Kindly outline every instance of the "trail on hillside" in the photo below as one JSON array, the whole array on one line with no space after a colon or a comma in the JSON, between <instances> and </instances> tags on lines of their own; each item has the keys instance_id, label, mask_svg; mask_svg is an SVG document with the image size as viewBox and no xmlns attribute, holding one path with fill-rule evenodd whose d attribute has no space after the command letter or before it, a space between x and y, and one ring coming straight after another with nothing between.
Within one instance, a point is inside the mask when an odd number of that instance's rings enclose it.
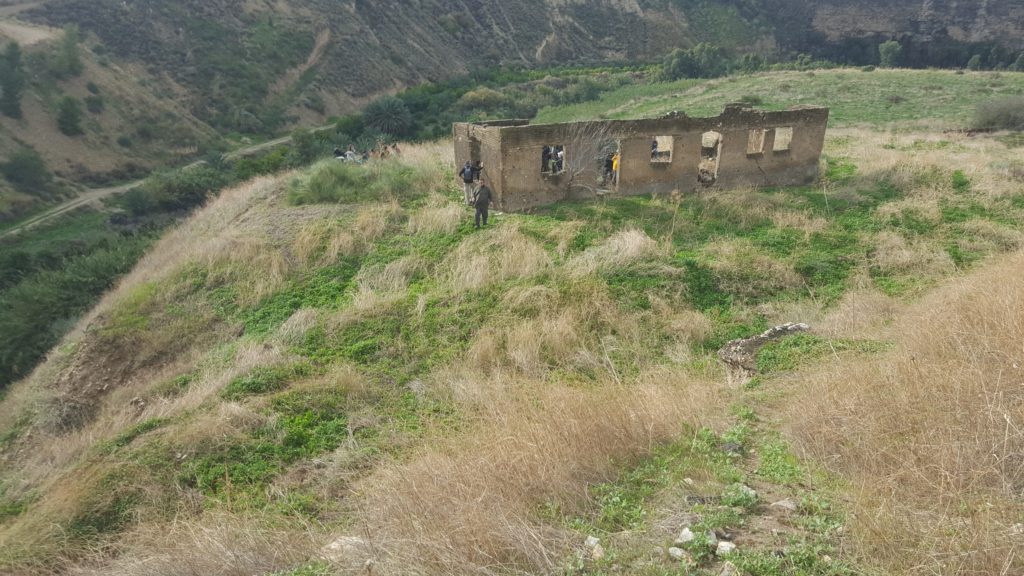
<instances>
[{"instance_id":1,"label":"trail on hillside","mask_svg":"<svg viewBox=\"0 0 1024 576\"><path fill-rule=\"evenodd\" d=\"M16 15L26 10L40 6L42 2L29 2L0 7L0 36L19 43L24 46L29 46L54 39L59 31L50 27L26 23L15 19Z\"/></svg>"}]
</instances>

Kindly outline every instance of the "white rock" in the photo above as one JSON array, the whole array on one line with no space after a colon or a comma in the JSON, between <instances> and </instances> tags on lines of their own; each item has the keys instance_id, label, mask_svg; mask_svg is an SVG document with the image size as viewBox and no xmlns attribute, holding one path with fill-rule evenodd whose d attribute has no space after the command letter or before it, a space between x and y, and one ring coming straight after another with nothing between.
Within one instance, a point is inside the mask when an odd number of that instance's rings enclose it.
<instances>
[{"instance_id":1,"label":"white rock","mask_svg":"<svg viewBox=\"0 0 1024 576\"><path fill-rule=\"evenodd\" d=\"M688 555L686 551L680 548L676 547L672 547L668 549L668 553L671 558L682 561L682 560L686 559Z\"/></svg>"},{"instance_id":2,"label":"white rock","mask_svg":"<svg viewBox=\"0 0 1024 576\"><path fill-rule=\"evenodd\" d=\"M695 535L688 526L681 531L681 532L673 544L679 545L683 545L688 543L694 540Z\"/></svg>"},{"instance_id":3,"label":"white rock","mask_svg":"<svg viewBox=\"0 0 1024 576\"><path fill-rule=\"evenodd\" d=\"M368 542L362 538L351 536L341 536L324 547L321 551L322 557L332 562L337 563L349 564L356 563L360 566L371 554Z\"/></svg>"},{"instance_id":4,"label":"white rock","mask_svg":"<svg viewBox=\"0 0 1024 576\"><path fill-rule=\"evenodd\" d=\"M739 576L739 570L733 563L726 561L719 575L720 576Z\"/></svg>"},{"instance_id":5,"label":"white rock","mask_svg":"<svg viewBox=\"0 0 1024 576\"><path fill-rule=\"evenodd\" d=\"M683 482L688 486L692 486L696 483L695 482L693 479L689 478L684 478Z\"/></svg>"},{"instance_id":6,"label":"white rock","mask_svg":"<svg viewBox=\"0 0 1024 576\"><path fill-rule=\"evenodd\" d=\"M600 544L600 539L593 536L588 536L585 541L584 544L587 548L592 549Z\"/></svg>"},{"instance_id":7,"label":"white rock","mask_svg":"<svg viewBox=\"0 0 1024 576\"><path fill-rule=\"evenodd\" d=\"M724 556L730 554L736 549L736 545L730 542L723 541L718 543L716 551L716 555L720 556Z\"/></svg>"},{"instance_id":8,"label":"white rock","mask_svg":"<svg viewBox=\"0 0 1024 576\"><path fill-rule=\"evenodd\" d=\"M714 531L709 530L706 534L706 538L711 546L716 546L719 542L717 537Z\"/></svg>"},{"instance_id":9,"label":"white rock","mask_svg":"<svg viewBox=\"0 0 1024 576\"><path fill-rule=\"evenodd\" d=\"M770 505L771 508L776 508L784 510L791 512L796 512L799 506L791 499L788 498L783 500L776 502Z\"/></svg>"},{"instance_id":10,"label":"white rock","mask_svg":"<svg viewBox=\"0 0 1024 576\"><path fill-rule=\"evenodd\" d=\"M598 543L592 548L591 553L591 558L596 561L603 559L605 555L605 551L602 545Z\"/></svg>"},{"instance_id":11,"label":"white rock","mask_svg":"<svg viewBox=\"0 0 1024 576\"><path fill-rule=\"evenodd\" d=\"M742 484L739 489L743 494L752 498L756 499L758 495L756 491L748 486Z\"/></svg>"}]
</instances>

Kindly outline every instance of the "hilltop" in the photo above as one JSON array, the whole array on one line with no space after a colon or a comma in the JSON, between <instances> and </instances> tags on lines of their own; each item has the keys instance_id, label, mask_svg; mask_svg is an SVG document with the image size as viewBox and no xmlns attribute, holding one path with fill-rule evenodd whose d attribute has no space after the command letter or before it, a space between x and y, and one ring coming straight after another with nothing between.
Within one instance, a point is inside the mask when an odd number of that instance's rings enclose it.
<instances>
[{"instance_id":1,"label":"hilltop","mask_svg":"<svg viewBox=\"0 0 1024 576\"><path fill-rule=\"evenodd\" d=\"M17 574L363 574L370 559L374 574L719 574L727 559L752 576L1019 572L1020 470L1019 344L1024 334L1020 284L1004 281L1024 274L1024 174L1017 137L946 130L972 103L956 98L929 117L849 104L844 121L828 133L820 183L807 187L562 203L527 214L498 214L490 228L475 232L454 181L450 142L405 146L403 158L357 167L332 161L234 186L161 239L30 377L12 386L0 404L0 570ZM728 372L715 358L723 343L789 321L805 321L813 331L761 350L756 378ZM657 94L605 115L678 106L703 89L688 85L674 103ZM977 87L1016 87L1021 75L976 75L964 79ZM702 91L749 90L746 78L709 81ZM708 531L739 546L728 559L713 554ZM815 71L814 81L865 76L860 70ZM686 526L696 537L678 548L688 569L670 551ZM758 77L758 84L790 83L790 73ZM944 73L954 94L960 77ZM920 78L905 74L909 94ZM662 86L668 99L682 87Z\"/></svg>"}]
</instances>

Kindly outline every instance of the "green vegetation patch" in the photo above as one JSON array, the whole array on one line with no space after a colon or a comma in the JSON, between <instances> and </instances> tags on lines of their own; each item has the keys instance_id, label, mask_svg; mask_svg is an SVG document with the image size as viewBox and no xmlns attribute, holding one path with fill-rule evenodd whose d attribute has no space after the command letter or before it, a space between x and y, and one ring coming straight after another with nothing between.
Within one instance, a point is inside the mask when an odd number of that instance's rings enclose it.
<instances>
[{"instance_id":1,"label":"green vegetation patch","mask_svg":"<svg viewBox=\"0 0 1024 576\"><path fill-rule=\"evenodd\" d=\"M291 203L298 205L316 203L355 203L391 199L412 200L424 196L432 187L433 173L401 163L393 162L368 165L360 165L331 159L320 162L292 183L288 198Z\"/></svg>"},{"instance_id":2,"label":"green vegetation patch","mask_svg":"<svg viewBox=\"0 0 1024 576\"><path fill-rule=\"evenodd\" d=\"M758 351L756 359L758 372L765 374L794 369L803 364L828 355L846 352L875 353L888 349L889 345L883 342L870 340L827 339L816 335L804 333L768 343Z\"/></svg>"},{"instance_id":3,"label":"green vegetation patch","mask_svg":"<svg viewBox=\"0 0 1024 576\"><path fill-rule=\"evenodd\" d=\"M312 372L309 364L292 364L258 368L247 374L233 379L222 392L224 399L237 400L247 396L265 394L282 390L290 381L307 376Z\"/></svg>"}]
</instances>

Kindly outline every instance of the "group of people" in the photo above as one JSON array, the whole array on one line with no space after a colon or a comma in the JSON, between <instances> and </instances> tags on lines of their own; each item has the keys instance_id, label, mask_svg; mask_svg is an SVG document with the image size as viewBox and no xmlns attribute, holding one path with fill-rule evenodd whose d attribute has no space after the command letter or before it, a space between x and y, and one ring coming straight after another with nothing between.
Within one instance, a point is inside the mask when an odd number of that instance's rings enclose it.
<instances>
[{"instance_id":1,"label":"group of people","mask_svg":"<svg viewBox=\"0 0 1024 576\"><path fill-rule=\"evenodd\" d=\"M480 160L474 162L466 161L463 167L457 172L457 176L462 179L464 186L464 195L466 203L476 209L474 220L475 228L480 229L481 223L486 226L488 218L489 205L493 199L493 193L487 185L483 175L483 166Z\"/></svg>"},{"instance_id":2,"label":"group of people","mask_svg":"<svg viewBox=\"0 0 1024 576\"><path fill-rule=\"evenodd\" d=\"M542 172L554 174L559 174L564 170L565 160L565 151L563 145L550 146L546 145L542 148L541 160Z\"/></svg>"},{"instance_id":3,"label":"group of people","mask_svg":"<svg viewBox=\"0 0 1024 576\"><path fill-rule=\"evenodd\" d=\"M379 141L372 149L366 151L360 152L355 149L354 145L349 144L347 150L342 151L340 147L334 147L334 159L350 162L362 163L370 160L381 159L386 159L393 156L400 156L401 152L396 142L389 145Z\"/></svg>"}]
</instances>

